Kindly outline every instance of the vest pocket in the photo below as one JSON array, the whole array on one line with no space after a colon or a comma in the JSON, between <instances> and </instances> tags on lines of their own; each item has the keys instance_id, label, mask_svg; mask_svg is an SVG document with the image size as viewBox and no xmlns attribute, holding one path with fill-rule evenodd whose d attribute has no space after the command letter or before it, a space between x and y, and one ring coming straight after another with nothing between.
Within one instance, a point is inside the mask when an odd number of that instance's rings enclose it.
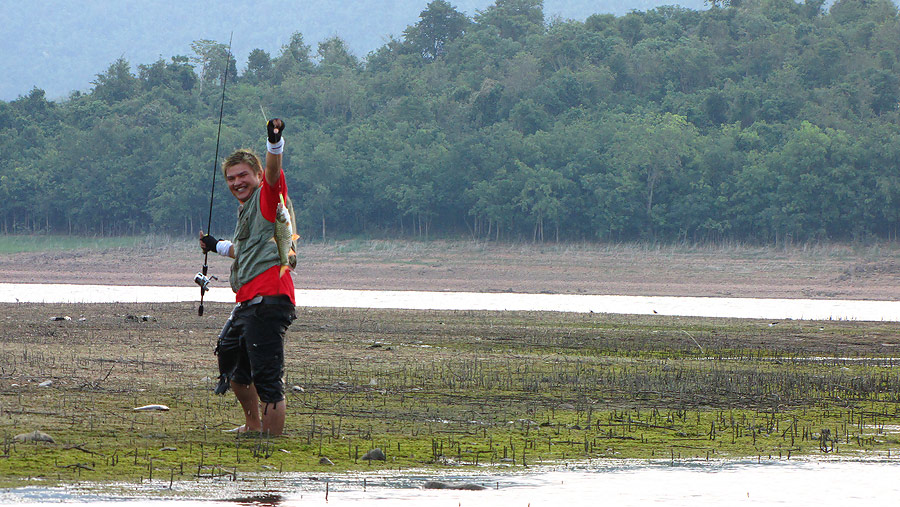
<instances>
[{"instance_id":1,"label":"vest pocket","mask_svg":"<svg viewBox=\"0 0 900 507\"><path fill-rule=\"evenodd\" d=\"M239 218L238 224L235 233L235 240L238 241L246 240L250 234L250 220L248 215L244 215Z\"/></svg>"}]
</instances>

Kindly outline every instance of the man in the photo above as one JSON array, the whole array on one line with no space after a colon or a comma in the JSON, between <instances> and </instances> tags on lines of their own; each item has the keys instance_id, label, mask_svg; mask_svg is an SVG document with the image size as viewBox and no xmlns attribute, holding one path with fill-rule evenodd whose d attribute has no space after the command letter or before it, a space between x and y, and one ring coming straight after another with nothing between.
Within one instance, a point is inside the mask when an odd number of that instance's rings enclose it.
<instances>
[{"instance_id":1,"label":"man","mask_svg":"<svg viewBox=\"0 0 900 507\"><path fill-rule=\"evenodd\" d=\"M292 217L282 165L284 121L274 118L267 123L268 138L265 170L261 166L258 156L248 150L238 150L224 160L222 168L229 189L239 202L238 219L233 241L220 240L201 233L200 245L204 253L211 251L233 258L230 276L230 282L238 303L220 338L217 351L223 383L217 392L224 393L229 383L244 411L245 423L232 431L242 433L252 431L275 436L283 434L286 410L284 391L284 334L295 317L294 309L295 301L293 282L289 271L282 273L281 264L274 236L277 207L283 197Z\"/></svg>"}]
</instances>

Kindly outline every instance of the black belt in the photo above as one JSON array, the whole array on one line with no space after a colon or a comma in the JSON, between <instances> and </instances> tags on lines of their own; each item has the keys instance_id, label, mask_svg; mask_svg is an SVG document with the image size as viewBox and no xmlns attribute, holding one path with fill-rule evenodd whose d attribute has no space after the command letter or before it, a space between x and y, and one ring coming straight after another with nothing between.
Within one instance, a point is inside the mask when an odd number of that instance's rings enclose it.
<instances>
[{"instance_id":1,"label":"black belt","mask_svg":"<svg viewBox=\"0 0 900 507\"><path fill-rule=\"evenodd\" d=\"M269 296L262 296L258 295L247 301L241 302L238 306L242 309L259 304L266 304L289 305L293 306L289 297L285 295Z\"/></svg>"}]
</instances>

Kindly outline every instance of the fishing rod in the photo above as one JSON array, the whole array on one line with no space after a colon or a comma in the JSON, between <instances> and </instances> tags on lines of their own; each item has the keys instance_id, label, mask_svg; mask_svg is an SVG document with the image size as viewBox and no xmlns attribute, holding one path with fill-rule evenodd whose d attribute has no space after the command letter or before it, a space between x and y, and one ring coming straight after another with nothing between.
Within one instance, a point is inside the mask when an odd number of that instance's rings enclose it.
<instances>
[{"instance_id":1,"label":"fishing rod","mask_svg":"<svg viewBox=\"0 0 900 507\"><path fill-rule=\"evenodd\" d=\"M225 93L227 84L228 71L231 55L231 51L233 36L233 31L229 39L229 43L225 61L224 74L220 107L220 111L213 168L213 175L210 195L208 224L206 230L207 236L210 232L213 207L216 176L218 170L218 154L219 150L221 129L223 120ZM201 271L195 275L194 281L200 286L200 303L198 309L198 316L203 316L204 312L204 307L203 302L205 293L209 290L209 282L214 279L217 280L216 276L207 276L208 270L208 249L204 254L204 259Z\"/></svg>"}]
</instances>

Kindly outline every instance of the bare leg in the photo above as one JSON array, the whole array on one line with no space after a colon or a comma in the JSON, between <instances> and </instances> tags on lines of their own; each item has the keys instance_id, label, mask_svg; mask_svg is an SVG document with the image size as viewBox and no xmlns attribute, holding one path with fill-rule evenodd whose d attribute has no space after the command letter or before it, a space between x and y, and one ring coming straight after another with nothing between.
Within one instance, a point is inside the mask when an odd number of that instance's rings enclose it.
<instances>
[{"instance_id":1,"label":"bare leg","mask_svg":"<svg viewBox=\"0 0 900 507\"><path fill-rule=\"evenodd\" d=\"M231 387L243 410L245 417L245 423L243 427L239 432L252 431L262 431L262 426L259 411L259 398L254 384L248 385L241 384L231 381Z\"/></svg>"},{"instance_id":2,"label":"bare leg","mask_svg":"<svg viewBox=\"0 0 900 507\"><path fill-rule=\"evenodd\" d=\"M273 403L264 403L262 406L262 431L272 436L280 436L283 432L286 413L286 400Z\"/></svg>"}]
</instances>

